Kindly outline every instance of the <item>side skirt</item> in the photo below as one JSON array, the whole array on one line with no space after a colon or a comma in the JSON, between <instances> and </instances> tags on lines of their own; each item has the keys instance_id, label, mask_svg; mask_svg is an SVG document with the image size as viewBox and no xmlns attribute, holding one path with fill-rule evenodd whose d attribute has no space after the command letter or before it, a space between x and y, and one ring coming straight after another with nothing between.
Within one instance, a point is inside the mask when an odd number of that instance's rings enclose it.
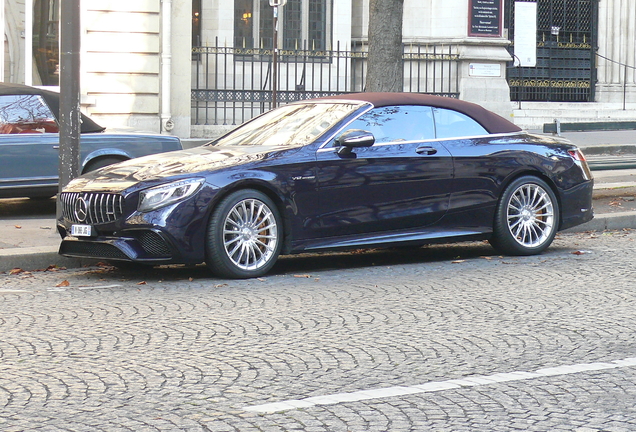
<instances>
[{"instance_id":1,"label":"side skirt","mask_svg":"<svg viewBox=\"0 0 636 432\"><path fill-rule=\"evenodd\" d=\"M313 251L321 251L362 248L377 247L391 247L399 245L421 245L435 243L448 243L466 241L472 241L488 239L493 231L478 231L466 229L443 230L423 229L422 231L370 233L348 236L310 240L306 240L301 243L294 244L291 253L299 253Z\"/></svg>"}]
</instances>

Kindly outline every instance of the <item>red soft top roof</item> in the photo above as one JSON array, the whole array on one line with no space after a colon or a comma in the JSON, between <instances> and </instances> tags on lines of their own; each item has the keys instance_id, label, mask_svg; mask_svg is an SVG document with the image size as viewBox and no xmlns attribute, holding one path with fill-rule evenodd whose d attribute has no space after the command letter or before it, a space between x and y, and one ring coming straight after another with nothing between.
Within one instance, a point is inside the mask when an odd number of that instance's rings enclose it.
<instances>
[{"instance_id":1,"label":"red soft top roof","mask_svg":"<svg viewBox=\"0 0 636 432\"><path fill-rule=\"evenodd\" d=\"M34 87L18 84L0 83L0 95L38 95L42 96L55 116L59 124L60 98L60 94L52 91ZM81 133L101 132L106 128L104 128L82 113L80 113L81 119Z\"/></svg>"},{"instance_id":2,"label":"red soft top roof","mask_svg":"<svg viewBox=\"0 0 636 432\"><path fill-rule=\"evenodd\" d=\"M416 93L370 93L356 93L325 97L317 100L340 100L344 101L349 100L367 102L376 107L380 107L396 105L423 105L451 109L466 114L478 122L490 133L501 133L518 132L522 130L518 126L502 117L476 104L452 98Z\"/></svg>"}]
</instances>

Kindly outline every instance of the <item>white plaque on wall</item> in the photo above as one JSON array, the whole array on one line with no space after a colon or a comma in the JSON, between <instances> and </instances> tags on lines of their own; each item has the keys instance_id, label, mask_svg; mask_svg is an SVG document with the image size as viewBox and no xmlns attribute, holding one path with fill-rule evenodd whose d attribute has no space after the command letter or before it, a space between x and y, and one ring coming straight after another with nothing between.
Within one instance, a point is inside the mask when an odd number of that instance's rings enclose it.
<instances>
[{"instance_id":1,"label":"white plaque on wall","mask_svg":"<svg viewBox=\"0 0 636 432\"><path fill-rule=\"evenodd\" d=\"M523 2L515 1L514 32L514 66L535 67L537 60L537 3L533 2Z\"/></svg>"},{"instance_id":2,"label":"white plaque on wall","mask_svg":"<svg viewBox=\"0 0 636 432\"><path fill-rule=\"evenodd\" d=\"M501 77L501 65L498 63L469 63L469 76L484 77Z\"/></svg>"}]
</instances>

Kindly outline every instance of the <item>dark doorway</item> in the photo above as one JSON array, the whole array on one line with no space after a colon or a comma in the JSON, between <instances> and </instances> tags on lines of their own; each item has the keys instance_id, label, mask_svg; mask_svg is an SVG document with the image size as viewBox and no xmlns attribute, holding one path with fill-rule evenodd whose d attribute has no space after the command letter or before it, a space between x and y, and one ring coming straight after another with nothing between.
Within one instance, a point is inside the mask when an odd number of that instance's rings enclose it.
<instances>
[{"instance_id":1,"label":"dark doorway","mask_svg":"<svg viewBox=\"0 0 636 432\"><path fill-rule=\"evenodd\" d=\"M537 63L535 67L514 67L512 61L507 70L507 77L511 92L511 101L544 101L585 102L594 100L594 88L596 79L595 52L598 23L598 0L537 0ZM514 25L515 3L534 0L505 0L505 26L508 30L509 40L514 41ZM509 49L514 57L514 43Z\"/></svg>"}]
</instances>

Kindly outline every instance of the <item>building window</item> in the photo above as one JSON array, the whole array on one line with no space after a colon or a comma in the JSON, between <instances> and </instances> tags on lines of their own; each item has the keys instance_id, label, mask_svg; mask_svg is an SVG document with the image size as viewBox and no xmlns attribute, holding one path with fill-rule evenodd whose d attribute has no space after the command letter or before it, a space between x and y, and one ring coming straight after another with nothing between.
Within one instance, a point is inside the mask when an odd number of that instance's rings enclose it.
<instances>
[{"instance_id":1,"label":"building window","mask_svg":"<svg viewBox=\"0 0 636 432\"><path fill-rule=\"evenodd\" d=\"M60 9L59 0L34 0L33 5L33 55L37 73L33 80L34 84L49 86L59 86L59 17Z\"/></svg>"},{"instance_id":2,"label":"building window","mask_svg":"<svg viewBox=\"0 0 636 432\"><path fill-rule=\"evenodd\" d=\"M234 45L237 47L253 48L254 14L253 0L235 0L234 38Z\"/></svg>"},{"instance_id":3,"label":"building window","mask_svg":"<svg viewBox=\"0 0 636 432\"><path fill-rule=\"evenodd\" d=\"M331 20L331 6L332 0L288 0L285 6L279 7L278 28L278 46L288 50L299 49L307 49L322 50L326 49L329 43ZM269 4L269 0L235 0L234 35L234 42L236 47L272 49L273 45L273 9Z\"/></svg>"},{"instance_id":4,"label":"building window","mask_svg":"<svg viewBox=\"0 0 636 432\"><path fill-rule=\"evenodd\" d=\"M201 46L201 0L193 0L192 3L192 46L194 47Z\"/></svg>"},{"instance_id":5,"label":"building window","mask_svg":"<svg viewBox=\"0 0 636 432\"><path fill-rule=\"evenodd\" d=\"M303 49L302 42L302 4L301 0L288 0L288 1L284 8L283 21L283 25L285 30L283 40L283 49Z\"/></svg>"}]
</instances>

